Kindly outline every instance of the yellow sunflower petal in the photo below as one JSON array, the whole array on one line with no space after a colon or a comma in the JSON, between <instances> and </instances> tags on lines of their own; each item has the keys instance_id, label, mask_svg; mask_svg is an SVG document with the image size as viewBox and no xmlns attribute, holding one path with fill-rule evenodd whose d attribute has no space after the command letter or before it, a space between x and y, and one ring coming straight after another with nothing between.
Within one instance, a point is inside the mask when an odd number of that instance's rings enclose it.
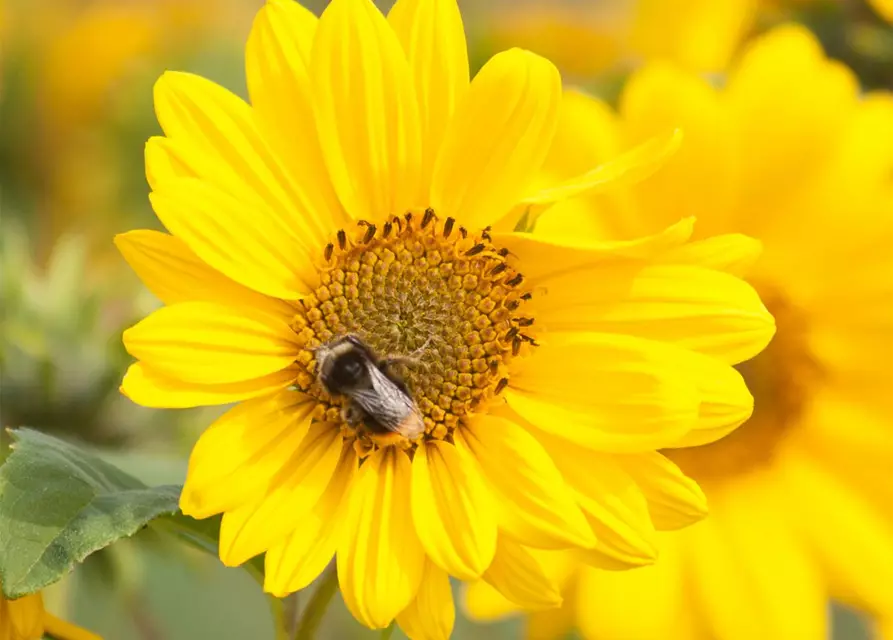
<instances>
[{"instance_id":1,"label":"yellow sunflower petal","mask_svg":"<svg viewBox=\"0 0 893 640\"><path fill-rule=\"evenodd\" d=\"M238 283L270 296L288 299L298 299L311 289L316 281L316 271L307 251L287 233L279 220L260 205L238 200L210 185L193 178L168 182L164 189L151 193L150 198L155 213L168 230L183 241L201 260Z\"/></svg>"},{"instance_id":2,"label":"yellow sunflower petal","mask_svg":"<svg viewBox=\"0 0 893 640\"><path fill-rule=\"evenodd\" d=\"M166 304L191 301L207 301L268 310L290 320L296 309L286 302L260 294L231 280L202 261L179 239L167 234L150 230L135 230L115 236L115 243L127 262L134 270L150 291Z\"/></svg>"},{"instance_id":3,"label":"yellow sunflower petal","mask_svg":"<svg viewBox=\"0 0 893 640\"><path fill-rule=\"evenodd\" d=\"M724 234L692 242L670 249L660 257L660 261L672 264L688 264L721 271L741 277L747 276L762 252L762 244L759 240L740 234Z\"/></svg>"},{"instance_id":4,"label":"yellow sunflower petal","mask_svg":"<svg viewBox=\"0 0 893 640\"><path fill-rule=\"evenodd\" d=\"M298 212L322 234L331 235L335 230L335 224L344 224L347 220L329 179L315 127L307 125L314 121L312 90L309 74L310 55L318 21L312 12L293 0L268 0L256 16L246 47L246 78L252 107L256 114L259 126L279 157L283 158L292 173L302 179L292 183Z\"/></svg>"},{"instance_id":5,"label":"yellow sunflower petal","mask_svg":"<svg viewBox=\"0 0 893 640\"><path fill-rule=\"evenodd\" d=\"M679 551L679 545L671 538L664 536L660 540L660 557L654 565L627 571L607 571L585 567L581 572L575 602L579 626L585 637L610 639L631 638L638 640L695 640L696 636L685 625L686 612L690 610L682 566L683 558Z\"/></svg>"},{"instance_id":6,"label":"yellow sunflower petal","mask_svg":"<svg viewBox=\"0 0 893 640\"><path fill-rule=\"evenodd\" d=\"M577 499L597 540L596 548L585 552L586 560L598 566L611 569L625 568L653 563L657 555L656 538L647 503L642 491L633 479L618 462L619 456L598 453L542 433L540 439L558 466L566 482L574 491Z\"/></svg>"},{"instance_id":7,"label":"yellow sunflower petal","mask_svg":"<svg viewBox=\"0 0 893 640\"><path fill-rule=\"evenodd\" d=\"M621 154L623 150L618 117L613 108L604 101L577 88L564 89L560 108L558 127L550 150L542 169L542 174L538 183L543 186L560 183L587 172L594 167L609 161Z\"/></svg>"},{"instance_id":8,"label":"yellow sunflower petal","mask_svg":"<svg viewBox=\"0 0 893 640\"><path fill-rule=\"evenodd\" d=\"M577 331L631 335L672 344L716 357L731 364L751 358L765 348L775 332L775 324L753 287L735 276L701 267L671 264L646 265L638 262L615 262L545 278L540 281L546 292L536 306L536 321L552 331Z\"/></svg>"},{"instance_id":9,"label":"yellow sunflower petal","mask_svg":"<svg viewBox=\"0 0 893 640\"><path fill-rule=\"evenodd\" d=\"M144 151L147 182L152 190L158 190L175 179L187 177L196 177L195 173L179 159L173 148L173 141L162 136L153 136L148 139Z\"/></svg>"},{"instance_id":10,"label":"yellow sunflower petal","mask_svg":"<svg viewBox=\"0 0 893 640\"><path fill-rule=\"evenodd\" d=\"M479 578L489 565L495 552L497 533L493 502L473 459L459 454L454 445L441 441L432 440L416 449L412 466L412 516L419 539L430 559L452 575L467 580Z\"/></svg>"},{"instance_id":11,"label":"yellow sunflower petal","mask_svg":"<svg viewBox=\"0 0 893 640\"><path fill-rule=\"evenodd\" d=\"M541 344L531 357L520 360L515 367L504 395L510 407L537 428L583 446L605 451L632 453L656 449L677 441L695 425L699 409L700 397L691 380L681 375L679 360L665 346L624 336L592 333L567 335L565 340L553 335L548 343Z\"/></svg>"},{"instance_id":12,"label":"yellow sunflower petal","mask_svg":"<svg viewBox=\"0 0 893 640\"><path fill-rule=\"evenodd\" d=\"M666 446L672 448L700 446L717 440L727 435L750 418L753 412L754 400L743 377L736 369L717 359L693 352L667 347L673 350L680 368L680 374L697 385L700 402L698 419L690 432L682 436L680 440Z\"/></svg>"},{"instance_id":13,"label":"yellow sunflower petal","mask_svg":"<svg viewBox=\"0 0 893 640\"><path fill-rule=\"evenodd\" d=\"M585 193L596 193L602 190L620 188L632 185L645 179L657 172L678 149L682 143L683 135L681 130L675 129L661 135L657 136L609 161L595 167L583 174L540 190L522 199L522 204L533 207L534 216L538 208Z\"/></svg>"},{"instance_id":14,"label":"yellow sunflower petal","mask_svg":"<svg viewBox=\"0 0 893 640\"><path fill-rule=\"evenodd\" d=\"M124 332L123 341L129 353L140 360L154 371L175 379L204 384L221 384L241 382L269 375L286 368L293 363L299 352L294 331L279 317L263 311L247 308L239 309L209 302L185 302L157 310L134 326Z\"/></svg>"},{"instance_id":15,"label":"yellow sunflower petal","mask_svg":"<svg viewBox=\"0 0 893 640\"><path fill-rule=\"evenodd\" d=\"M836 179L826 184L841 200L831 199L834 204L826 211L833 216L843 206L866 197L874 204L873 196L869 195L879 185L889 185L888 176L893 166L893 132L890 124L893 120L893 93L881 90L863 94L850 123L842 147L833 160ZM846 225L848 220L836 217L837 222ZM854 233L853 240L862 239Z\"/></svg>"},{"instance_id":16,"label":"yellow sunflower petal","mask_svg":"<svg viewBox=\"0 0 893 640\"><path fill-rule=\"evenodd\" d=\"M821 180L821 172L826 163L839 148L840 138L858 102L859 84L854 74L841 64L825 59L818 39L806 27L786 26L772 30L751 43L728 80L725 96L735 127L736 154L741 190L737 197L749 205L743 209L737 230L747 232L758 225L777 224L777 215L758 215L762 207L771 214L771 204L782 202L796 189L812 180Z\"/></svg>"},{"instance_id":17,"label":"yellow sunflower petal","mask_svg":"<svg viewBox=\"0 0 893 640\"><path fill-rule=\"evenodd\" d=\"M341 534L341 527L347 502L346 497L358 467L356 456L352 448L345 447L332 477L316 505L301 518L300 525L282 542L271 547L265 555L264 590L278 597L283 597L306 587L322 572L334 557Z\"/></svg>"},{"instance_id":18,"label":"yellow sunflower petal","mask_svg":"<svg viewBox=\"0 0 893 640\"><path fill-rule=\"evenodd\" d=\"M657 234L628 241L601 241L576 234L573 228L553 229L548 232L522 233L493 233L494 244L508 249L523 265L523 275L532 283L552 275L623 258L648 259L666 252L670 248L681 245L689 239L693 231L694 219L688 217Z\"/></svg>"},{"instance_id":19,"label":"yellow sunflower petal","mask_svg":"<svg viewBox=\"0 0 893 640\"><path fill-rule=\"evenodd\" d=\"M415 532L410 507L410 494L412 470L410 460L404 452L387 446L366 458L352 486L347 520L337 553L338 578L345 604L357 619L370 628L384 628L415 599L421 582L426 561L424 551Z\"/></svg>"},{"instance_id":20,"label":"yellow sunflower petal","mask_svg":"<svg viewBox=\"0 0 893 640\"><path fill-rule=\"evenodd\" d=\"M309 415L316 405L316 401L302 393L286 390L274 396L245 401L227 412L211 425L201 436L191 452L186 482L180 497L180 506L184 514L200 519L239 507L266 489L270 482L283 468L309 429Z\"/></svg>"},{"instance_id":21,"label":"yellow sunflower petal","mask_svg":"<svg viewBox=\"0 0 893 640\"><path fill-rule=\"evenodd\" d=\"M778 469L790 493L785 512L791 525L807 542L827 576L833 596L871 611L893 611L893 593L890 588L893 581L893 523L880 512L871 509L860 496L847 488L817 462L800 453L789 452Z\"/></svg>"},{"instance_id":22,"label":"yellow sunflower petal","mask_svg":"<svg viewBox=\"0 0 893 640\"><path fill-rule=\"evenodd\" d=\"M547 548L590 547L595 545L595 538L573 496L551 458L534 437L517 424L497 416L480 415L473 418L466 429L454 433L456 445L476 459L496 496L495 506L501 532L519 542L532 546Z\"/></svg>"},{"instance_id":23,"label":"yellow sunflower petal","mask_svg":"<svg viewBox=\"0 0 893 640\"><path fill-rule=\"evenodd\" d=\"M186 408L227 404L274 393L294 383L299 370L292 366L262 377L235 383L217 384L188 383L162 374L141 363L135 363L129 367L122 381L121 392L135 403L146 407L165 408Z\"/></svg>"},{"instance_id":24,"label":"yellow sunflower petal","mask_svg":"<svg viewBox=\"0 0 893 640\"><path fill-rule=\"evenodd\" d=\"M510 601L528 610L536 610L561 606L562 600L558 587L548 575L538 560L523 546L501 535L497 544L497 550L492 563L484 575L484 580L492 586Z\"/></svg>"},{"instance_id":25,"label":"yellow sunflower petal","mask_svg":"<svg viewBox=\"0 0 893 640\"><path fill-rule=\"evenodd\" d=\"M55 640L102 640L101 637L87 630L72 624L53 615L48 612L44 612L43 620L44 624L44 634Z\"/></svg>"},{"instance_id":26,"label":"yellow sunflower petal","mask_svg":"<svg viewBox=\"0 0 893 640\"><path fill-rule=\"evenodd\" d=\"M711 496L711 516L685 531L695 535L687 536L696 601L695 606L702 610L712 636L737 640L760 638L827 638L827 592L819 571L783 515L790 507L782 497L787 495L777 476L756 473L724 488L722 492Z\"/></svg>"},{"instance_id":27,"label":"yellow sunflower petal","mask_svg":"<svg viewBox=\"0 0 893 640\"><path fill-rule=\"evenodd\" d=\"M645 496L652 522L657 530L671 530L683 528L706 517L708 512L707 499L700 487L695 481L684 475L676 465L658 452L648 452L631 456L618 456L617 460L625 472L631 476Z\"/></svg>"},{"instance_id":28,"label":"yellow sunflower petal","mask_svg":"<svg viewBox=\"0 0 893 640\"><path fill-rule=\"evenodd\" d=\"M836 393L828 391L815 400L804 420L811 428L791 433L792 446L799 446L808 452L859 492L861 496L884 511L888 511L893 503L893 483L889 472L890 462L893 458L893 440L890 436L890 423L885 411L878 411L875 404L880 397L884 397L883 374L879 374L876 379L877 387L871 388L859 383L853 398L847 397L842 384Z\"/></svg>"},{"instance_id":29,"label":"yellow sunflower petal","mask_svg":"<svg viewBox=\"0 0 893 640\"><path fill-rule=\"evenodd\" d=\"M281 471L272 481L270 488L257 502L247 504L224 514L220 533L219 550L221 561L228 566L237 566L282 541L305 521L307 515L324 493L336 469L344 447L338 426L328 422L312 422L307 433Z\"/></svg>"},{"instance_id":30,"label":"yellow sunflower petal","mask_svg":"<svg viewBox=\"0 0 893 640\"><path fill-rule=\"evenodd\" d=\"M270 148L259 129L252 109L241 99L213 82L192 74L167 71L155 84L155 106L159 121L170 140L169 151L174 151L178 162L187 167L193 175L244 204L257 203L281 225L283 237L297 243L309 235L319 244L327 239L314 224L315 216L302 205L303 193ZM163 181L157 188L165 188Z\"/></svg>"},{"instance_id":31,"label":"yellow sunflower petal","mask_svg":"<svg viewBox=\"0 0 893 640\"><path fill-rule=\"evenodd\" d=\"M724 69L740 43L757 19L757 4L752 0L726 0L722 2L711 0L690 0L675 6L662 0L640 0L629 8L632 14L625 45L641 59L672 60L685 67L698 72L715 72Z\"/></svg>"},{"instance_id":32,"label":"yellow sunflower petal","mask_svg":"<svg viewBox=\"0 0 893 640\"><path fill-rule=\"evenodd\" d=\"M388 20L406 52L415 83L421 117L423 148L422 194L428 194L434 162L457 104L467 91L469 83L469 66L464 28L456 0L398 0L388 14Z\"/></svg>"},{"instance_id":33,"label":"yellow sunflower petal","mask_svg":"<svg viewBox=\"0 0 893 640\"><path fill-rule=\"evenodd\" d=\"M562 238L572 241L567 232L572 229L576 238L587 238L599 245L608 246L608 242L635 239L633 246L641 245L641 238L649 236L654 227L643 220L639 220L635 203L629 190L611 191L591 197L582 196L558 202L550 206L535 218L533 230L529 224L529 216L525 217L524 210L518 217L519 223L514 223L508 230L497 225L493 227L496 232L512 231L517 226L519 231L528 231L541 238L557 238L560 244ZM646 247L654 241L653 237L650 242L646 240Z\"/></svg>"},{"instance_id":34,"label":"yellow sunflower petal","mask_svg":"<svg viewBox=\"0 0 893 640\"><path fill-rule=\"evenodd\" d=\"M316 121L325 160L338 197L350 216L356 219L380 220L420 204L422 145L418 103L406 55L392 29L370 0L332 0L320 19L311 55L310 74L314 88Z\"/></svg>"},{"instance_id":35,"label":"yellow sunflower petal","mask_svg":"<svg viewBox=\"0 0 893 640\"><path fill-rule=\"evenodd\" d=\"M619 134L618 116L608 104L573 88L563 90L557 129L550 150L539 174L528 194L571 180L619 156L623 149ZM511 212L493 224L493 230L501 232L512 231L520 219L529 226L531 215L527 214L531 206L521 202L515 206ZM576 198L572 204L586 210L585 223L602 222L594 220L595 216L589 198ZM544 223L543 216L558 206L572 206L566 200L551 206L541 215L535 215L537 226ZM612 191L611 198L618 194ZM612 223L615 218L610 216Z\"/></svg>"},{"instance_id":36,"label":"yellow sunflower petal","mask_svg":"<svg viewBox=\"0 0 893 640\"><path fill-rule=\"evenodd\" d=\"M730 133L729 117L719 94L706 79L661 62L648 64L632 75L626 84L620 100L624 137L632 143L649 140L673 127L680 127L686 134L680 149L634 193L639 206L639 216L648 229L652 229L667 225L685 215L695 216L699 221L699 232L711 236L728 226L728 213L733 211L734 157ZM698 184L700 188L692 189L686 185Z\"/></svg>"},{"instance_id":37,"label":"yellow sunflower petal","mask_svg":"<svg viewBox=\"0 0 893 640\"><path fill-rule=\"evenodd\" d=\"M758 614L751 591L743 577L741 569L726 541L726 533L721 527L714 510L710 517L686 529L683 553L690 554L691 561L690 574L693 588L692 603L694 607L703 607L704 625L711 629L712 635L733 640L752 639L759 630L756 618Z\"/></svg>"},{"instance_id":38,"label":"yellow sunflower petal","mask_svg":"<svg viewBox=\"0 0 893 640\"><path fill-rule=\"evenodd\" d=\"M465 614L472 620L478 622L491 622L503 619L520 611L520 606L510 601L492 586L483 580L468 584L464 591L462 604Z\"/></svg>"},{"instance_id":39,"label":"yellow sunflower petal","mask_svg":"<svg viewBox=\"0 0 893 640\"><path fill-rule=\"evenodd\" d=\"M281 106L274 104L284 95L276 91L293 91L299 108L304 108L309 88L303 84L306 77L318 21L313 12L298 3L288 0L268 0L256 16L246 48L247 68L247 82L253 108L268 118L281 121L286 124ZM288 89L272 86L274 77L280 82L294 83Z\"/></svg>"},{"instance_id":40,"label":"yellow sunflower petal","mask_svg":"<svg viewBox=\"0 0 893 640\"><path fill-rule=\"evenodd\" d=\"M473 80L467 93L458 106L444 136L444 143L435 163L431 191L431 205L442 215L454 216L470 227L482 227L496 221L509 211L525 194L544 162L556 129L561 98L561 81L559 73L552 63L528 51L515 49L495 55L487 62Z\"/></svg>"},{"instance_id":41,"label":"yellow sunflower petal","mask_svg":"<svg viewBox=\"0 0 893 640\"><path fill-rule=\"evenodd\" d=\"M397 623L410 640L449 640L455 621L455 611L449 575L429 560L426 563L422 580L415 600L396 617Z\"/></svg>"},{"instance_id":42,"label":"yellow sunflower petal","mask_svg":"<svg viewBox=\"0 0 893 640\"><path fill-rule=\"evenodd\" d=\"M41 593L35 593L13 601L7 601L4 606L0 604L0 612L4 609L9 616L12 634L9 640L29 640L41 638L44 632L44 608ZM4 598L0 594L0 599Z\"/></svg>"}]
</instances>

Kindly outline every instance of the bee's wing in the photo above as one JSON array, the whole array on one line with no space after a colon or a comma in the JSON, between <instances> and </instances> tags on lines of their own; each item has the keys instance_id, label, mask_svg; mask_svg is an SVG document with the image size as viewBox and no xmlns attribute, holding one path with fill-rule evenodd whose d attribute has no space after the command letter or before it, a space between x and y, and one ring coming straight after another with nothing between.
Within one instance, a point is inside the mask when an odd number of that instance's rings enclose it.
<instances>
[{"instance_id":1,"label":"bee's wing","mask_svg":"<svg viewBox=\"0 0 893 640\"><path fill-rule=\"evenodd\" d=\"M368 367L371 385L368 389L355 390L350 394L352 399L377 423L387 430L397 432L411 438L417 437L425 429L422 419L411 397L402 390L382 372L376 367Z\"/></svg>"}]
</instances>

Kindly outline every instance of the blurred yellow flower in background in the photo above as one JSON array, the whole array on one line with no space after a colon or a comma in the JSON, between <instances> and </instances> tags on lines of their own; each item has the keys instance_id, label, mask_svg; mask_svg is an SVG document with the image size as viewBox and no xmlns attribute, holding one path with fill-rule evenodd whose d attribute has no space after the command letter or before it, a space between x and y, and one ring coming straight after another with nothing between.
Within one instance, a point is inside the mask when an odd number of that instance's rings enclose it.
<instances>
[{"instance_id":1,"label":"blurred yellow flower in background","mask_svg":"<svg viewBox=\"0 0 893 640\"><path fill-rule=\"evenodd\" d=\"M759 0L636 0L629 37L629 45L633 54L642 60L667 60L694 71L716 71L724 69L755 21Z\"/></svg>"},{"instance_id":2,"label":"blurred yellow flower in background","mask_svg":"<svg viewBox=\"0 0 893 640\"><path fill-rule=\"evenodd\" d=\"M42 595L37 593L14 600L7 600L0 591L0 640L42 640L46 635L55 640L100 640L99 636L57 618L45 610Z\"/></svg>"},{"instance_id":3,"label":"blurred yellow flower in background","mask_svg":"<svg viewBox=\"0 0 893 640\"><path fill-rule=\"evenodd\" d=\"M576 3L558 2L547 3L529 0L520 2L497 1L484 4L466 3L482 24L475 44L489 53L517 46L529 49L552 60L564 73L577 77L590 77L613 66L627 53L624 41L625 22L629 19L625 2Z\"/></svg>"},{"instance_id":4,"label":"blurred yellow flower in background","mask_svg":"<svg viewBox=\"0 0 893 640\"><path fill-rule=\"evenodd\" d=\"M487 31L480 37L497 50L510 46L522 46L553 59L562 70L575 76L588 77L611 68L633 65L642 60L668 60L695 71L716 71L724 69L742 40L753 26L756 18L759 0L611 0L607 2L543 2L528 0L524 2L494 2L479 10L487 21Z\"/></svg>"},{"instance_id":5,"label":"blurred yellow flower in background","mask_svg":"<svg viewBox=\"0 0 893 640\"><path fill-rule=\"evenodd\" d=\"M610 81L615 73L621 73L648 61L666 61L688 70L700 72L719 72L726 69L747 39L772 25L796 18L814 22L829 32L829 38L847 43L842 53L870 58L877 55L888 56L890 37L871 26L870 13L836 0L611 0L597 2L522 0L514 2L496 0L485 4L469 2L469 8L481 23L477 28L477 47L486 53L518 45L552 59L563 72L581 80L599 82ZM889 0L869 0L880 16L893 22L893 2Z\"/></svg>"},{"instance_id":6,"label":"blurred yellow flower in background","mask_svg":"<svg viewBox=\"0 0 893 640\"><path fill-rule=\"evenodd\" d=\"M764 253L754 265L728 265L753 283L777 320L778 333L764 353L738 367L756 397L753 418L716 444L664 450L665 454L704 488L711 516L688 529L662 534L657 564L637 571L607 572L592 568L564 572L566 609L531 617L531 636L556 639L575 623L588 639L819 639L828 637L828 598L833 598L874 616L893 616L893 428L889 366L893 356L893 98L889 93L861 95L856 79L846 67L825 57L816 39L802 27L781 27L752 43L722 89L667 63L648 65L629 79L617 115L603 104L580 94L565 102L567 126L582 141L601 141L602 153L584 159L588 163L606 158L668 126L683 126L688 134L681 150L662 171L632 190L560 203L541 217L537 229L574 227L614 240L658 230L683 216L696 215L701 234L744 233L763 241ZM480 617L504 613L510 608L489 594L472 591L468 607ZM573 174L575 159L551 166L556 175Z\"/></svg>"},{"instance_id":7,"label":"blurred yellow flower in background","mask_svg":"<svg viewBox=\"0 0 893 640\"><path fill-rule=\"evenodd\" d=\"M156 76L172 58L195 46L213 25L219 38L224 36L224 25L233 12L227 10L227 0L152 0L143 2L55 0L38 6L24 0L4 2L0 26L4 36L0 73L4 76L4 113L7 122L14 118L20 123L19 128L3 127L0 146L10 146L7 169L15 179L4 187L29 188L39 201L31 203L42 223L36 226L43 258L60 234L86 226L113 230L119 223L122 196L122 151L109 136L112 123L132 112L135 90ZM18 141L23 125L29 137L26 145ZM7 190L5 205L9 209L11 199Z\"/></svg>"},{"instance_id":8,"label":"blurred yellow flower in background","mask_svg":"<svg viewBox=\"0 0 893 640\"><path fill-rule=\"evenodd\" d=\"M309 585L335 557L344 602L359 622L376 629L397 621L411 638L447 638L455 618L448 576L483 580L522 607L558 607L561 598L541 562L541 549L584 549L593 559L616 567L648 564L655 557L648 503L657 504L679 527L704 516L703 494L655 449L712 442L750 417L753 399L732 365L759 353L774 333L774 323L752 287L703 260L703 243L688 243L693 221L683 220L638 240L605 243L567 228L548 233L515 233L510 230L558 200L652 171L679 143L665 132L607 164L582 167L573 175L541 174L543 163L577 146L575 139L555 135L562 109L562 80L550 61L518 48L494 56L470 82L464 30L455 0L399 0L385 19L369 0L333 0L319 19L291 0L270 0L256 17L245 54L251 105L200 76L168 72L155 84L156 111L166 137L151 138L145 151L153 209L171 234L135 230L116 239L129 264L166 305L124 333L124 344L137 360L121 383L124 394L146 406L183 407L240 402L207 430L193 449L180 508L202 519L223 512L219 554L226 565L238 565L266 551L265 589L279 597ZM344 397L329 394L317 378L321 345L355 333L382 356L415 354L416 365L397 365L412 394L424 434L420 440L377 429L371 418L343 416ZM754 255L753 241L726 237L729 253Z\"/></svg>"}]
</instances>

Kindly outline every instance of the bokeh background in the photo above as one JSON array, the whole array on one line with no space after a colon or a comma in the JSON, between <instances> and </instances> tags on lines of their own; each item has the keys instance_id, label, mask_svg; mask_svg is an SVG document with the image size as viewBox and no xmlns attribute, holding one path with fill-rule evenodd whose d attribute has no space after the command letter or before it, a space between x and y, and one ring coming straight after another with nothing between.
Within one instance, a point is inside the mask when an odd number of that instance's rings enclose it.
<instances>
[{"instance_id":1,"label":"bokeh background","mask_svg":"<svg viewBox=\"0 0 893 640\"><path fill-rule=\"evenodd\" d=\"M116 390L128 361L119 333L158 304L129 270L112 245L113 234L137 227L158 228L149 206L143 168L143 141L160 132L152 108L152 83L167 68L202 74L245 96L242 49L260 0L7 0L0 4L0 325L0 422L4 426L27 425L85 443L148 483L182 482L188 452L200 432L221 410L163 411L135 407ZM464 0L463 5L473 68L500 49L519 45L551 57L569 82L614 102L628 74L646 59L665 58L719 80L743 43L776 24L795 20L817 33L829 55L855 69L865 89L893 88L893 28L883 19L884 0L818 0ZM142 534L91 557L75 574L47 592L50 609L104 635L109 640L178 640L274 638L268 603L251 576L168 540ZM323 638L375 638L378 634L363 629L336 603L323 625ZM455 638L513 638L522 635L519 620L478 628L460 619ZM834 609L835 637L844 640L868 638L865 625L854 613ZM324 0L305 3L319 13Z\"/></svg>"}]
</instances>

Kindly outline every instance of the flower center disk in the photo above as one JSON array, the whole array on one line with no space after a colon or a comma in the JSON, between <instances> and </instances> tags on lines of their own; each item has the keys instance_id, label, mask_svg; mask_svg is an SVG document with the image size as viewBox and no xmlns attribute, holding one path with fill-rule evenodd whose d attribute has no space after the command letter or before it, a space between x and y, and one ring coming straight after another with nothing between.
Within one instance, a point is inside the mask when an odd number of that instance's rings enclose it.
<instances>
[{"instance_id":1,"label":"flower center disk","mask_svg":"<svg viewBox=\"0 0 893 640\"><path fill-rule=\"evenodd\" d=\"M302 301L293 325L303 350L297 361L303 367L295 386L319 400L315 418L340 423L345 439L353 439L361 457L384 444L395 444L412 449L416 445L401 438L382 438L362 427L349 426L340 415L347 398L330 396L318 381L314 348L351 333L371 347L379 357L401 357L411 360L392 367L405 383L422 416L427 438L447 439L464 418L483 409L508 383L508 362L536 344L531 334L533 319L523 315L523 306L532 296L524 287L524 277L511 265L509 253L494 246L486 229L473 237L451 217L441 221L430 208L421 215L408 213L379 225L361 221L354 235L341 230L323 253L325 264L320 269L320 285Z\"/></svg>"}]
</instances>

